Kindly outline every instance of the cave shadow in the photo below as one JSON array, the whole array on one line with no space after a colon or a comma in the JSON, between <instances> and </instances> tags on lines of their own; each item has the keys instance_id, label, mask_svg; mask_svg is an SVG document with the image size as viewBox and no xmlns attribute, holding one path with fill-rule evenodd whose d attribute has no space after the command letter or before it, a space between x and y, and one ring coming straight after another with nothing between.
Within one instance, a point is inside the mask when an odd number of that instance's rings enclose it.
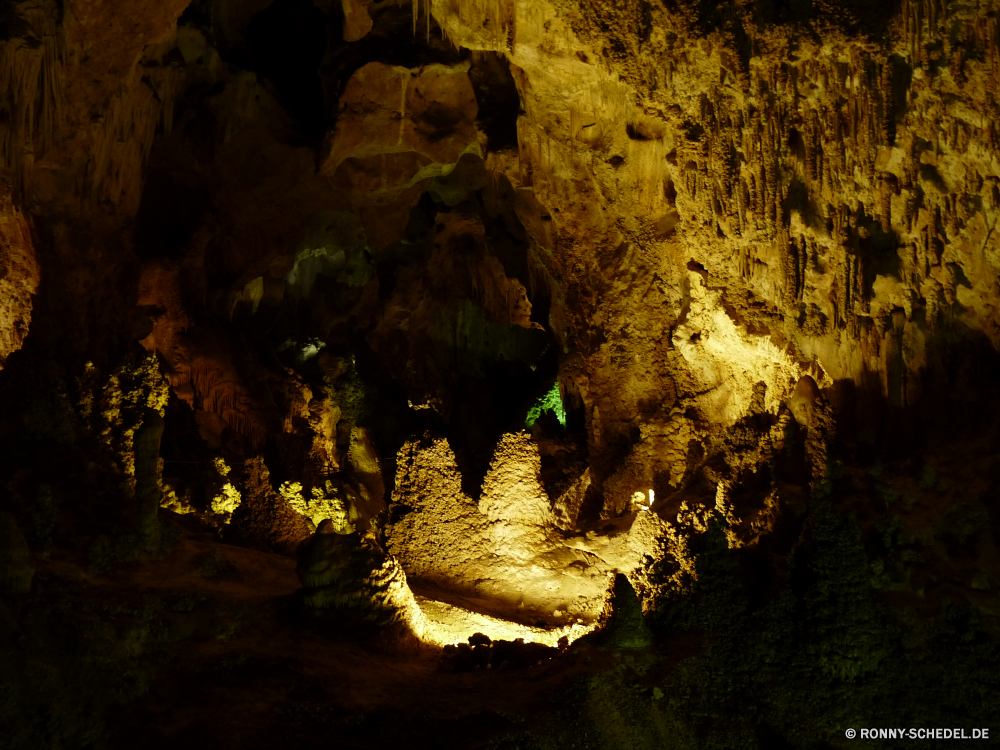
<instances>
[{"instance_id":1,"label":"cave shadow","mask_svg":"<svg viewBox=\"0 0 1000 750\"><path fill-rule=\"evenodd\" d=\"M892 229L885 231L880 223L863 210L857 214L857 226L865 230L863 234L859 232L857 241L858 255L862 260L862 296L867 299L871 299L875 296L873 286L878 275L891 276L901 281L901 268L902 262L897 251L900 244L900 238Z\"/></svg>"},{"instance_id":2,"label":"cave shadow","mask_svg":"<svg viewBox=\"0 0 1000 750\"><path fill-rule=\"evenodd\" d=\"M892 125L898 125L903 123L909 108L907 102L907 94L911 84L913 69L901 55L893 54L888 59L887 64L891 65L892 75ZM893 128L892 137L890 142L895 143L895 128Z\"/></svg>"},{"instance_id":3,"label":"cave shadow","mask_svg":"<svg viewBox=\"0 0 1000 750\"><path fill-rule=\"evenodd\" d=\"M478 107L476 122L479 128L487 137L487 151L494 152L506 149L516 149L518 145L517 120L521 109L520 96L507 60L504 56L494 52L480 52L472 56L469 74Z\"/></svg>"},{"instance_id":4,"label":"cave shadow","mask_svg":"<svg viewBox=\"0 0 1000 750\"><path fill-rule=\"evenodd\" d=\"M497 445L503 434L523 430L525 413L558 373L558 354L554 346L549 344L533 368L521 363L498 359L483 378L463 377L454 386L454 406L444 432L454 452L461 475L463 492L474 499L478 499Z\"/></svg>"},{"instance_id":5,"label":"cave shadow","mask_svg":"<svg viewBox=\"0 0 1000 750\"><path fill-rule=\"evenodd\" d=\"M824 230L824 220L814 202L810 197L808 187L797 173L791 177L786 196L781 205L783 226L789 226L791 213L797 211L807 226L818 232ZM804 147L800 161L804 164ZM801 145L801 137L797 141Z\"/></svg>"},{"instance_id":6,"label":"cave shadow","mask_svg":"<svg viewBox=\"0 0 1000 750\"><path fill-rule=\"evenodd\" d=\"M841 451L864 467L879 461L895 460L961 439L983 436L996 427L1000 401L994 385L1000 381L1000 355L985 336L960 333L955 323L955 330L941 332L928 345L928 366L917 374L907 376L903 383L904 399L901 406L894 406L884 394L879 372L867 372L860 385L851 379L839 379L826 392L837 413L837 441Z\"/></svg>"},{"instance_id":7,"label":"cave shadow","mask_svg":"<svg viewBox=\"0 0 1000 750\"><path fill-rule=\"evenodd\" d=\"M326 113L320 69L326 50L328 16L312 4L311 0L275 0L272 4L252 17L246 29L246 38L254 66L258 73L272 81L283 104L293 116L305 137L317 146L327 130ZM338 14L334 13L334 17L340 21Z\"/></svg>"},{"instance_id":8,"label":"cave shadow","mask_svg":"<svg viewBox=\"0 0 1000 750\"><path fill-rule=\"evenodd\" d=\"M368 429L380 459L388 501L395 486L397 453L407 441L426 432L438 434L448 440L461 475L463 492L474 499L480 496L482 485L500 437L513 429L523 428L524 403L533 399L541 384L555 376L558 364L551 346L533 369L523 364L497 360L484 376L463 375L454 379L450 386L453 406L450 415L442 416L433 409L411 409L404 387L393 376L381 358L370 347L363 335L359 334L350 348L358 375L365 384L363 403L358 418L358 425Z\"/></svg>"},{"instance_id":9,"label":"cave shadow","mask_svg":"<svg viewBox=\"0 0 1000 750\"><path fill-rule=\"evenodd\" d=\"M212 200L210 191L198 181L190 179L186 185L184 177L175 172L177 165L168 150L164 148L161 139L157 139L146 167L146 178L135 220L135 242L136 254L144 260L161 258L175 260L181 257L185 248L202 224L206 214L211 210Z\"/></svg>"}]
</instances>

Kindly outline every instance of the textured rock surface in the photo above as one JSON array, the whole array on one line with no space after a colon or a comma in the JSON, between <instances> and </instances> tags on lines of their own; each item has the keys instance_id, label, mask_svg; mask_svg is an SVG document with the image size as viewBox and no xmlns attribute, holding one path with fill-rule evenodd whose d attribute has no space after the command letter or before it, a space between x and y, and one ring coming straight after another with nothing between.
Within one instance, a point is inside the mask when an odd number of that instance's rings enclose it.
<instances>
[{"instance_id":1,"label":"textured rock surface","mask_svg":"<svg viewBox=\"0 0 1000 750\"><path fill-rule=\"evenodd\" d=\"M143 544L150 549L155 549L159 546L161 538L161 526L157 515L163 497L160 489L159 462L160 446L164 427L162 417L152 409L148 409L143 417L143 423L136 431L134 441L135 463L135 492L138 521L138 532Z\"/></svg>"},{"instance_id":2,"label":"textured rock surface","mask_svg":"<svg viewBox=\"0 0 1000 750\"><path fill-rule=\"evenodd\" d=\"M309 529L304 518L293 510L285 499L272 489L268 469L261 458L249 460L245 468L246 480L245 496L233 513L231 524L226 528L226 537L257 549L280 551L289 554L294 552L300 542L309 536Z\"/></svg>"},{"instance_id":3,"label":"textured rock surface","mask_svg":"<svg viewBox=\"0 0 1000 750\"><path fill-rule=\"evenodd\" d=\"M0 354L0 368L12 353L20 348L28 334L33 304L32 296L37 290L40 272L35 256L29 228L21 211L14 207L9 195L0 195L0 301Z\"/></svg>"},{"instance_id":4,"label":"textured rock surface","mask_svg":"<svg viewBox=\"0 0 1000 750\"><path fill-rule=\"evenodd\" d=\"M0 703L0 725L19 713L15 746L135 745L85 722L156 727L158 744L312 744L319 735L354 746L626 747L841 746L844 727L866 720L981 725L969 709L998 694L996 584L1000 577L997 447L1000 362L1000 11L996 2L814 0L810 3L575 0L24 0L0 6L0 514L9 543L7 586L26 593L0 617L0 643L32 644L0 657L0 690L28 698ZM211 661L244 648L265 676L189 695L182 686L231 674ZM162 543L139 549L132 493L141 498L140 523L159 497ZM151 661L165 643L199 653L191 675ZM348 619L374 607L400 628L350 631ZM53 685L94 680L93 707ZM411 636L459 655L439 669ZM162 436L140 423L144 408L162 414ZM111 709L123 694L147 702L143 711ZM111 671L135 678L136 690L109 688ZM191 600L144 604L147 589ZM334 520L351 541L312 532ZM401 650L371 656L330 644ZM301 595L286 559L300 553ZM593 625L615 632L571 644ZM73 709L49 711L49 693Z\"/></svg>"},{"instance_id":5,"label":"textured rock surface","mask_svg":"<svg viewBox=\"0 0 1000 750\"><path fill-rule=\"evenodd\" d=\"M416 590L517 622L553 626L594 623L601 613L608 590L608 578L616 569L635 575L644 554L656 547L656 533L627 534L629 519L610 534L588 534L586 539L564 539L554 528L552 504L539 478L541 463L536 445L526 433L502 435L483 484L478 505L461 491L461 476L447 441L429 434L404 446L401 452L392 508L401 516L387 528L388 547L410 574Z\"/></svg>"}]
</instances>

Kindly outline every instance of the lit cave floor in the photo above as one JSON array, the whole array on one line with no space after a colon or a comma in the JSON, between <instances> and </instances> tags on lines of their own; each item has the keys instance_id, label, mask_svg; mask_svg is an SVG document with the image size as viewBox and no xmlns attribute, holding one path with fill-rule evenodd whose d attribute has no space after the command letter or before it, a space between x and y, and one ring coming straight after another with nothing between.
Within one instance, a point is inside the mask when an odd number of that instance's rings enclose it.
<instances>
[{"instance_id":1,"label":"lit cave floor","mask_svg":"<svg viewBox=\"0 0 1000 750\"><path fill-rule=\"evenodd\" d=\"M26 717L26 730L51 741L53 732L38 727L47 711L55 711L64 737L103 737L98 746L129 748L277 748L484 747L518 729L566 686L608 664L611 657L591 649L568 653L542 648L536 664L462 665L431 645L382 639L364 623L343 624L335 613L305 616L295 604L294 592L300 588L293 559L205 540L206 535L185 535L163 560L128 564L99 575L88 571L65 551L40 564L33 592L5 618L30 650L30 668L41 672L17 692L25 705L40 703L38 717ZM430 625L443 639L464 640L458 631L471 628L509 639L545 635L544 629L514 624L421 596Z\"/></svg>"},{"instance_id":2,"label":"lit cave floor","mask_svg":"<svg viewBox=\"0 0 1000 750\"><path fill-rule=\"evenodd\" d=\"M698 593L667 608L665 617L642 622L635 599L624 601L605 630L581 637L560 651L537 643L512 649L510 639L551 639L557 631L501 618L488 602L413 586L437 643L455 642L474 630L502 640L487 648L455 649L394 637L339 613L304 614L294 595L300 586L293 558L217 543L212 534L183 531L161 560L114 565L101 574L92 571L93 537L69 538L38 565L31 593L0 605L0 748L211 748L215 750L272 748L468 748L472 750L760 749L865 747L844 737L849 726L982 726L993 720L1000 690L995 591L973 591L968 602L960 599L969 561L953 555L939 584L922 592L875 591L862 531L871 525L855 489L867 474L848 468L838 502L847 512L817 503L804 514L800 541L784 575L761 582L760 558L729 550L722 530L709 530L698 545ZM971 488L943 457L937 464L957 492ZM903 466L884 468L880 481L888 483ZM969 451L948 458L967 466ZM929 503L937 494L915 494Z\"/></svg>"}]
</instances>

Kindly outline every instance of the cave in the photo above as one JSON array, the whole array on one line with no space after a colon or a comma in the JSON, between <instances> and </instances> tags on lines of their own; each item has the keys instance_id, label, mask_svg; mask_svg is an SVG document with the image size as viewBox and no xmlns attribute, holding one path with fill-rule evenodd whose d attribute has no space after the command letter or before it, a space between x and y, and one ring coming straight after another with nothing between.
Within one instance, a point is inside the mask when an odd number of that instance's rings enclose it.
<instances>
[{"instance_id":1,"label":"cave","mask_svg":"<svg viewBox=\"0 0 1000 750\"><path fill-rule=\"evenodd\" d=\"M952 747L997 743L1000 678L1000 3L933 0L784 0L588 2L581 0L7 0L0 16L0 748L467 748L474 750Z\"/></svg>"}]
</instances>

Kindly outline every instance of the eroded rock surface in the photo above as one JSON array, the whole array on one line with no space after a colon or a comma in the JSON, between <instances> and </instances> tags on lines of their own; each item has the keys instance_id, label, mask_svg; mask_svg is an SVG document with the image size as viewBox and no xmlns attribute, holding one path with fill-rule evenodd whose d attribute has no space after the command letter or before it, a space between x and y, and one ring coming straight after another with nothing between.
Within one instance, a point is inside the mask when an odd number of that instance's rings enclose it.
<instances>
[{"instance_id":1,"label":"eroded rock surface","mask_svg":"<svg viewBox=\"0 0 1000 750\"><path fill-rule=\"evenodd\" d=\"M22 213L13 205L10 195L0 194L0 301L0 369L11 354L21 348L28 333L33 305L32 295L37 291L40 273L27 223Z\"/></svg>"},{"instance_id":2,"label":"eroded rock surface","mask_svg":"<svg viewBox=\"0 0 1000 750\"><path fill-rule=\"evenodd\" d=\"M73 2L19 1L0 7L0 517L7 541L5 587L28 595L0 628L58 627L86 596L127 598L148 585L230 593L251 611L296 589L288 558L301 558L298 604L333 634L344 611L404 634L399 642L454 646L467 672L533 668L596 626L609 632L578 647L588 671L627 648L642 678L589 678L585 709L601 716L587 736L610 747L782 744L745 716L782 716L785 745L805 736L776 704L727 704L731 677L758 700L776 684L811 716L832 704L815 686L831 686L869 710L874 685L905 685L959 716L962 685L928 684L902 666L954 653L980 697L993 689L994 651L938 648L980 627L943 604L957 601L995 630L1000 576L997 450L1000 362L1000 9L995 2L809 3L575 0L296 0ZM243 636L231 612L205 642L271 643L280 654L288 623ZM286 725L348 726L343 716L312 712L292 689ZM24 746L93 744L100 733L90 728L26 737ZM177 642L144 620L133 632L78 641ZM713 689L713 715L744 716L747 734L698 723ZM359 688L353 701L398 707L407 701ZM25 696L52 691L4 672ZM735 644L720 665L716 643ZM372 689L364 664L351 674ZM87 664L118 664L100 653Z\"/></svg>"}]
</instances>

